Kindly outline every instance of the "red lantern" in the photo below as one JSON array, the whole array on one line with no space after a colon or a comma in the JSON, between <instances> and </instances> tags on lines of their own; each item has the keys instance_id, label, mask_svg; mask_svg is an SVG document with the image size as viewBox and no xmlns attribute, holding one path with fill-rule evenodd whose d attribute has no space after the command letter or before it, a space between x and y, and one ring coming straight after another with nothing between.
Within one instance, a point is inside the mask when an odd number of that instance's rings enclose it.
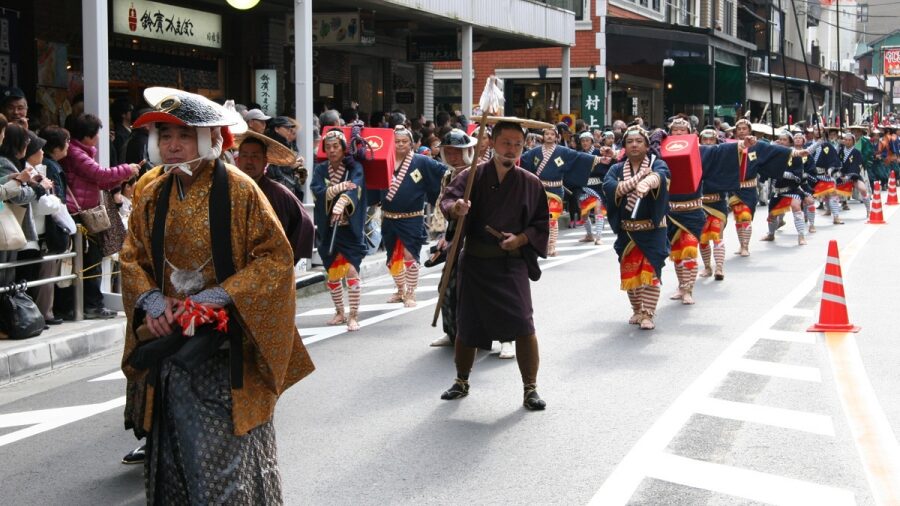
<instances>
[{"instance_id":1,"label":"red lantern","mask_svg":"<svg viewBox=\"0 0 900 506\"><path fill-rule=\"evenodd\" d=\"M136 31L138 18L137 16L137 12L132 2L130 9L129 7L128 16L129 28L132 32Z\"/></svg>"}]
</instances>

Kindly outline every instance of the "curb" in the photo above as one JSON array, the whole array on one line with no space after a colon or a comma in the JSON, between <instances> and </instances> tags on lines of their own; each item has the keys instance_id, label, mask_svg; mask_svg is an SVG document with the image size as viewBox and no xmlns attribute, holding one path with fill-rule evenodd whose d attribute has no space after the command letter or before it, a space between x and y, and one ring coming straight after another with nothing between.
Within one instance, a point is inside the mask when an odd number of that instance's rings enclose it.
<instances>
[{"instance_id":1,"label":"curb","mask_svg":"<svg viewBox=\"0 0 900 506\"><path fill-rule=\"evenodd\" d=\"M24 344L0 353L0 385L7 384L25 377L50 371L71 363L84 360L115 348L121 349L124 343L124 330L125 324L124 320L100 326L77 329L39 342Z\"/></svg>"}]
</instances>

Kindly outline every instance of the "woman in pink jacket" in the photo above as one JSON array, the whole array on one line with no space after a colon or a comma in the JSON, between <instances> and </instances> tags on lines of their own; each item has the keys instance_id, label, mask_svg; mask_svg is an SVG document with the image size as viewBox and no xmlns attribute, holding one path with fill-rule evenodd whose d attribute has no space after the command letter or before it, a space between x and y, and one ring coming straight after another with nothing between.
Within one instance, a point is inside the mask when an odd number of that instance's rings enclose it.
<instances>
[{"instance_id":1,"label":"woman in pink jacket","mask_svg":"<svg viewBox=\"0 0 900 506\"><path fill-rule=\"evenodd\" d=\"M72 137L67 156L60 161L67 181L67 206L75 221L81 223L77 212L98 206L101 202L101 191L114 188L138 174L139 166L135 164L124 164L107 168L101 167L95 159L102 123L97 116L90 114L81 114L73 121L71 132ZM83 266L92 268L84 271L84 316L88 319L103 319L115 317L116 313L104 307L100 286L99 275L101 271L99 265L102 259L101 252L97 236L93 234L87 234L84 239L84 247ZM62 297L69 297L73 296L69 288ZM64 307L74 307L74 304L60 304Z\"/></svg>"}]
</instances>

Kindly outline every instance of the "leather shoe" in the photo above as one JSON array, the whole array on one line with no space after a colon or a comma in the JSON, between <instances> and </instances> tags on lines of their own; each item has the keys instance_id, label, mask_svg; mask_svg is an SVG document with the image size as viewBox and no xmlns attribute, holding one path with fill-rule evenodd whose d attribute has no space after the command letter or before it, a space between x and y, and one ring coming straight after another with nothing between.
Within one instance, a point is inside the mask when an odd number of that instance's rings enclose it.
<instances>
[{"instance_id":1,"label":"leather shoe","mask_svg":"<svg viewBox=\"0 0 900 506\"><path fill-rule=\"evenodd\" d=\"M63 323L64 322L63 318L57 317L56 317L49 319L45 319L45 323L48 325L59 325Z\"/></svg>"},{"instance_id":2,"label":"leather shoe","mask_svg":"<svg viewBox=\"0 0 900 506\"><path fill-rule=\"evenodd\" d=\"M100 308L96 309L84 310L84 319L109 319L113 318L117 316L117 312L111 310L107 308Z\"/></svg>"},{"instance_id":3,"label":"leather shoe","mask_svg":"<svg viewBox=\"0 0 900 506\"><path fill-rule=\"evenodd\" d=\"M141 464L144 462L146 455L146 445L143 445L130 452L123 457L121 462L124 464Z\"/></svg>"}]
</instances>

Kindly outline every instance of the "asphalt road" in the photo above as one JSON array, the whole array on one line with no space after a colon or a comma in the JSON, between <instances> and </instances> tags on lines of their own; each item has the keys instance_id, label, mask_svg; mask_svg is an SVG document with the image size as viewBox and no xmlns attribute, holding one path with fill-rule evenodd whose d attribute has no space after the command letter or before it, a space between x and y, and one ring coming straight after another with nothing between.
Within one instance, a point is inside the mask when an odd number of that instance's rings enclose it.
<instances>
[{"instance_id":1,"label":"asphalt road","mask_svg":"<svg viewBox=\"0 0 900 506\"><path fill-rule=\"evenodd\" d=\"M900 294L897 256L900 240L893 208L887 208L889 225L864 226L862 205L854 203L844 226L833 226L822 216L808 246L798 247L791 223L779 232L776 243L760 243L766 212L759 208L750 258L737 258L735 230L729 225L726 281L701 280L690 308L665 299L676 283L671 265L666 268L656 331L646 332L626 323L630 310L625 295L618 290L618 268L608 232L601 247L576 242L582 231L562 231L561 257L544 261L545 275L533 288L541 361L538 389L548 403L547 411L532 413L521 408L521 383L516 363L484 352L477 358L468 398L449 403L438 398L454 377L451 349L427 346L441 332L429 326L438 281L433 270L422 281L415 311L382 304L391 290L390 278L367 280L363 293L363 329L355 334L324 326L331 308L327 293L298 300L297 320L318 370L284 394L275 416L286 504L816 504L875 504L883 481L868 474L873 459L895 457L900 426L900 391L895 302ZM142 504L142 467L120 465L119 458L138 444L122 427L123 380L116 375L119 356L109 355L0 389L0 496L5 504ZM853 342L876 402L862 419L852 417L866 396L847 389L847 376L832 366L840 356L821 334L803 332L815 320L828 239L838 240L845 258L844 279L851 320L863 328ZM882 431L874 452L858 444L859 432L882 421Z\"/></svg>"}]
</instances>

